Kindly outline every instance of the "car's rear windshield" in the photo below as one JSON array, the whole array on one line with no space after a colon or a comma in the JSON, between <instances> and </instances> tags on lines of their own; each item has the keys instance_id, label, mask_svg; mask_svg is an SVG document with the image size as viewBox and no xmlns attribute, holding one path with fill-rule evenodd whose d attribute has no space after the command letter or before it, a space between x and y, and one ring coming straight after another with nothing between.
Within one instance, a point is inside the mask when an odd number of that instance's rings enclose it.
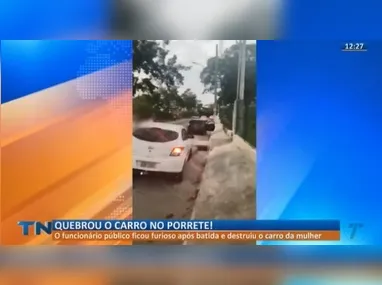
<instances>
[{"instance_id":1,"label":"car's rear windshield","mask_svg":"<svg viewBox=\"0 0 382 285\"><path fill-rule=\"evenodd\" d=\"M162 143L168 142L176 140L179 136L178 132L170 130L159 128L141 128L134 130L133 135L136 138L140 140L151 142L155 142Z\"/></svg>"}]
</instances>

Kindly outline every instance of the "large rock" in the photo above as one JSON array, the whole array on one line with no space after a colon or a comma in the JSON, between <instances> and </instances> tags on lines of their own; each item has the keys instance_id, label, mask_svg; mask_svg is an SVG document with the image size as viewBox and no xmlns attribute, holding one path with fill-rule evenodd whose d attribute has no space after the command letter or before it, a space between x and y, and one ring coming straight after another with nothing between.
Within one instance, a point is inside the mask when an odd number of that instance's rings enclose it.
<instances>
[{"instance_id":1,"label":"large rock","mask_svg":"<svg viewBox=\"0 0 382 285\"><path fill-rule=\"evenodd\" d=\"M255 150L240 138L235 136L233 142L213 148L209 155L203 176L199 194L194 207L193 219L256 219L256 206L256 154Z\"/></svg>"}]
</instances>

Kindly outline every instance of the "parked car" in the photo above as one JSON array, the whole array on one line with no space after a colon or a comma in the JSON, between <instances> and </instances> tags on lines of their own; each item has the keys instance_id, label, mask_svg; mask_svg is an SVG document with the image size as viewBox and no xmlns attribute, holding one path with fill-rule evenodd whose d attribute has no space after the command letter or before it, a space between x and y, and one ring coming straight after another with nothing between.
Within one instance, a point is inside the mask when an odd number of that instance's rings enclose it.
<instances>
[{"instance_id":1,"label":"parked car","mask_svg":"<svg viewBox=\"0 0 382 285\"><path fill-rule=\"evenodd\" d=\"M183 172L185 164L192 156L192 137L183 126L179 125L166 123L150 122L150 123L140 124L133 132L133 170L141 172L162 172L170 174L177 180L180 182L183 178Z\"/></svg>"},{"instance_id":2,"label":"parked car","mask_svg":"<svg viewBox=\"0 0 382 285\"><path fill-rule=\"evenodd\" d=\"M207 135L207 132L210 131L214 131L215 127L215 126L214 122L211 122L207 119L193 119L189 121L188 127L187 129L189 134L202 136Z\"/></svg>"},{"instance_id":3,"label":"parked car","mask_svg":"<svg viewBox=\"0 0 382 285\"><path fill-rule=\"evenodd\" d=\"M189 122L187 129L190 134L194 135L198 135L202 136L207 134L206 124L206 120L202 120L198 118L199 119L191 119Z\"/></svg>"},{"instance_id":4,"label":"parked car","mask_svg":"<svg viewBox=\"0 0 382 285\"><path fill-rule=\"evenodd\" d=\"M215 130L215 124L214 120L210 119L207 119L206 123L206 127L207 131L212 132Z\"/></svg>"}]
</instances>

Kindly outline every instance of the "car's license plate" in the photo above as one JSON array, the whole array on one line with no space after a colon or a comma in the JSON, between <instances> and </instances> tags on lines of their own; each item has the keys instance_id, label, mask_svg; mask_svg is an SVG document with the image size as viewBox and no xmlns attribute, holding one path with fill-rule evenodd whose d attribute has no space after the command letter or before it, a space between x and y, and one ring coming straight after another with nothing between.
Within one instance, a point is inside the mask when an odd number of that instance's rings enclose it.
<instances>
[{"instance_id":1,"label":"car's license plate","mask_svg":"<svg viewBox=\"0 0 382 285\"><path fill-rule=\"evenodd\" d=\"M137 161L140 167L151 168L155 168L156 164L157 163L152 162L142 161Z\"/></svg>"}]
</instances>

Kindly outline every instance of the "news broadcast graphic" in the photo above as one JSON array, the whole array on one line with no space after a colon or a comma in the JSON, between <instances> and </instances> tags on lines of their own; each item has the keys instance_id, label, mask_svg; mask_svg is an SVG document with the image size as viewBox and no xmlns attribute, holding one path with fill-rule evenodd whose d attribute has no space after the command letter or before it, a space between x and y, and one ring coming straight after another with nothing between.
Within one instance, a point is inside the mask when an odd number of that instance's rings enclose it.
<instances>
[{"instance_id":1,"label":"news broadcast graphic","mask_svg":"<svg viewBox=\"0 0 382 285\"><path fill-rule=\"evenodd\" d=\"M379 167L382 156L381 144L382 100L381 94L382 86L378 71L382 63L382 43L375 41L322 41L318 43L308 42L259 41L257 45L258 69L258 135L258 154L261 158L258 163L257 200L257 214L259 219L328 219L333 218L341 220L341 242L323 241L315 243L322 245L340 244L345 245L381 245L382 229L380 218L380 203L382 196L380 189L381 178ZM357 46L357 42L368 48L364 51L343 52L345 46ZM264 242L261 244L287 244L282 242Z\"/></svg>"},{"instance_id":2,"label":"news broadcast graphic","mask_svg":"<svg viewBox=\"0 0 382 285\"><path fill-rule=\"evenodd\" d=\"M304 221L300 220L292 221L226 220L213 221L197 220L163 220L159 221L149 220L54 220L50 222L19 221L18 224L21 234L25 236L31 236L51 235L52 240L57 241L162 241L190 241L194 240L228 242L233 241L238 242L244 242L260 240L312 241L323 240L327 240L336 241L340 240L340 222L332 220L330 221Z\"/></svg>"},{"instance_id":3,"label":"news broadcast graphic","mask_svg":"<svg viewBox=\"0 0 382 285\"><path fill-rule=\"evenodd\" d=\"M20 235L19 221L48 221L59 218L66 219L94 218L99 219L107 218L130 219L132 214L131 140L132 116L131 104L132 82L132 41L13 40L3 40L1 44L1 74L2 78L1 107L1 152L2 166L1 213L1 245L26 245L59 244L47 236L41 235Z\"/></svg>"}]
</instances>

